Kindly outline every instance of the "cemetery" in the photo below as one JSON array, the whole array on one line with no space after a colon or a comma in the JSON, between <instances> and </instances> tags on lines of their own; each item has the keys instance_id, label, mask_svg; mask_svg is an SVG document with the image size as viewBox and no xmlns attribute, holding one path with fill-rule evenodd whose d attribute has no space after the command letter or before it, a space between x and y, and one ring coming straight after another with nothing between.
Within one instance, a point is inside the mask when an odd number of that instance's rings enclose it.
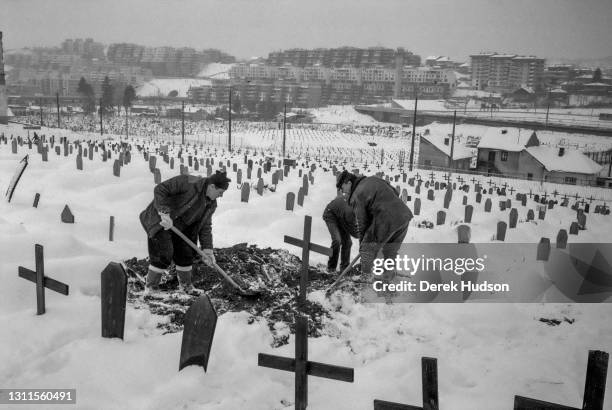
<instances>
[{"instance_id":1,"label":"cemetery","mask_svg":"<svg viewBox=\"0 0 612 410\"><path fill-rule=\"evenodd\" d=\"M77 389L77 407L123 408L298 409L491 409L578 408L594 410L608 409L612 387L605 385L612 338L608 303L578 304L553 287L535 303L363 303L359 290L369 279L349 276L336 285L337 275L326 272L325 263L330 254L329 235L321 216L324 205L335 196L335 175L344 169L360 174L377 175L391 184L413 213L405 243L496 244L529 244L532 254L523 256L547 266L551 252L581 244L610 242L612 194L602 188L536 182L408 167L405 140L377 138L377 148L365 148L372 137L323 130L291 134L285 153L278 139L265 133L241 136L250 143L231 147L197 139L130 137L41 128L39 142L34 144L21 124L0 125L0 185L10 188L0 206L0 242L4 249L0 267L4 282L0 299L4 371L0 373L2 386L52 386ZM146 237L137 215L150 202L154 185L180 174L209 176L221 168L233 179L213 218L214 253L222 272L198 263L193 284L207 292L198 298L177 292L178 281L173 273L162 282L163 297L142 298L147 265ZM612 300L612 280L604 283L607 290L600 301ZM559 297L564 303L545 303L547 296ZM354 240L351 257L358 255L358 244ZM599 268L610 255L600 255Z\"/></svg>"}]
</instances>

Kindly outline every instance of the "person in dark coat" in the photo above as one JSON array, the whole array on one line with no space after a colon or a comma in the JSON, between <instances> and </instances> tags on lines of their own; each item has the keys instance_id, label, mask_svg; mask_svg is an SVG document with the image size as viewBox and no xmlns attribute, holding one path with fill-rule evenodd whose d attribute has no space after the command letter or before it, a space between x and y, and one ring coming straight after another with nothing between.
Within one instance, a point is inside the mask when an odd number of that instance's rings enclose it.
<instances>
[{"instance_id":1,"label":"person in dark coat","mask_svg":"<svg viewBox=\"0 0 612 410\"><path fill-rule=\"evenodd\" d=\"M150 261L146 282L147 291L158 290L162 275L167 272L171 264L175 263L180 289L189 293L197 293L192 284L192 267L195 251L170 229L173 225L195 243L199 240L200 246L204 253L203 262L211 266L215 261L213 247L211 218L217 207L217 198L222 196L231 181L224 173L217 171L216 175L206 178L189 175L182 175L171 178L157 185L154 189L154 199L140 215L140 221L148 236L148 249Z\"/></svg>"},{"instance_id":2,"label":"person in dark coat","mask_svg":"<svg viewBox=\"0 0 612 410\"><path fill-rule=\"evenodd\" d=\"M327 226L331 236L331 244L332 254L328 261L327 268L329 272L335 272L340 256L340 270L344 270L350 263L350 252L352 245L351 236L358 237L355 220L352 208L348 204L342 192L338 189L338 195L326 207L323 213L323 219Z\"/></svg>"},{"instance_id":3,"label":"person in dark coat","mask_svg":"<svg viewBox=\"0 0 612 410\"><path fill-rule=\"evenodd\" d=\"M341 188L348 197L348 201L354 212L360 241L360 249L362 268L362 273L371 273L373 262L380 249L385 259L394 259L397 255L402 242L406 235L409 223L413 216L412 212L399 197L397 191L387 182L377 176L358 176L344 170L337 181L337 188Z\"/></svg>"}]
</instances>

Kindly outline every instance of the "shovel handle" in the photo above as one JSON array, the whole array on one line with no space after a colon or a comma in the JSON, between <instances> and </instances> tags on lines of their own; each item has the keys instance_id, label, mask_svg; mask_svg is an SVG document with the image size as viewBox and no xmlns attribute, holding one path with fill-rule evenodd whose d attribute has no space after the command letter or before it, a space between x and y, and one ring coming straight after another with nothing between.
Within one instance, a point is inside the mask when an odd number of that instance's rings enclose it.
<instances>
[{"instance_id":1,"label":"shovel handle","mask_svg":"<svg viewBox=\"0 0 612 410\"><path fill-rule=\"evenodd\" d=\"M343 278L346 274L356 263L360 258L362 254L358 254L350 263L340 274L336 280L327 288L325 292L329 293L341 282Z\"/></svg>"},{"instance_id":2,"label":"shovel handle","mask_svg":"<svg viewBox=\"0 0 612 410\"><path fill-rule=\"evenodd\" d=\"M204 252L196 245L185 235L179 230L175 226L171 226L170 229L173 232L188 244L192 248L202 257L204 258L205 256ZM226 272L215 263L213 263L212 266L217 272L223 276L225 280L242 293L246 293Z\"/></svg>"}]
</instances>

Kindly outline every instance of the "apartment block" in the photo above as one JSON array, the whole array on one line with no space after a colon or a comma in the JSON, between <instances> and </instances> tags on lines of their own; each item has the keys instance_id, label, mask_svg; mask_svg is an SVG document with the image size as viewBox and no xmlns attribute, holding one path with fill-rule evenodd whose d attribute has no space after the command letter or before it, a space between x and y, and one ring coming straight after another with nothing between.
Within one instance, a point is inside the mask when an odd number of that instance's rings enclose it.
<instances>
[{"instance_id":1,"label":"apartment block","mask_svg":"<svg viewBox=\"0 0 612 410\"><path fill-rule=\"evenodd\" d=\"M513 54L483 53L483 54L471 55L471 67L472 85L475 89L505 94L510 93L521 87L525 87L530 88L536 91L543 89L544 68L545 60L532 56L521 56Z\"/></svg>"}]
</instances>

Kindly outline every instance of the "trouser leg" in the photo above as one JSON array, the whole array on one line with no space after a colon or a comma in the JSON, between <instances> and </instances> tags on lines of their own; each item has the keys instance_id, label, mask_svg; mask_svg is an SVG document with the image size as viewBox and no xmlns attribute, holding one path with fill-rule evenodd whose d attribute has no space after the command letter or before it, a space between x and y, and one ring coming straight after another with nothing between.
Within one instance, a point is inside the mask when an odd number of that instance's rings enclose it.
<instances>
[{"instance_id":1,"label":"trouser leg","mask_svg":"<svg viewBox=\"0 0 612 410\"><path fill-rule=\"evenodd\" d=\"M331 239L331 246L332 254L329 258L327 266L328 270L335 270L337 266L339 257L342 240L340 232L338 226L333 222L326 221L326 224L330 233Z\"/></svg>"},{"instance_id":2,"label":"trouser leg","mask_svg":"<svg viewBox=\"0 0 612 410\"><path fill-rule=\"evenodd\" d=\"M340 269L343 270L350 264L350 257L352 242L350 234L344 230L340 230L341 238L341 246L340 265Z\"/></svg>"}]
</instances>

